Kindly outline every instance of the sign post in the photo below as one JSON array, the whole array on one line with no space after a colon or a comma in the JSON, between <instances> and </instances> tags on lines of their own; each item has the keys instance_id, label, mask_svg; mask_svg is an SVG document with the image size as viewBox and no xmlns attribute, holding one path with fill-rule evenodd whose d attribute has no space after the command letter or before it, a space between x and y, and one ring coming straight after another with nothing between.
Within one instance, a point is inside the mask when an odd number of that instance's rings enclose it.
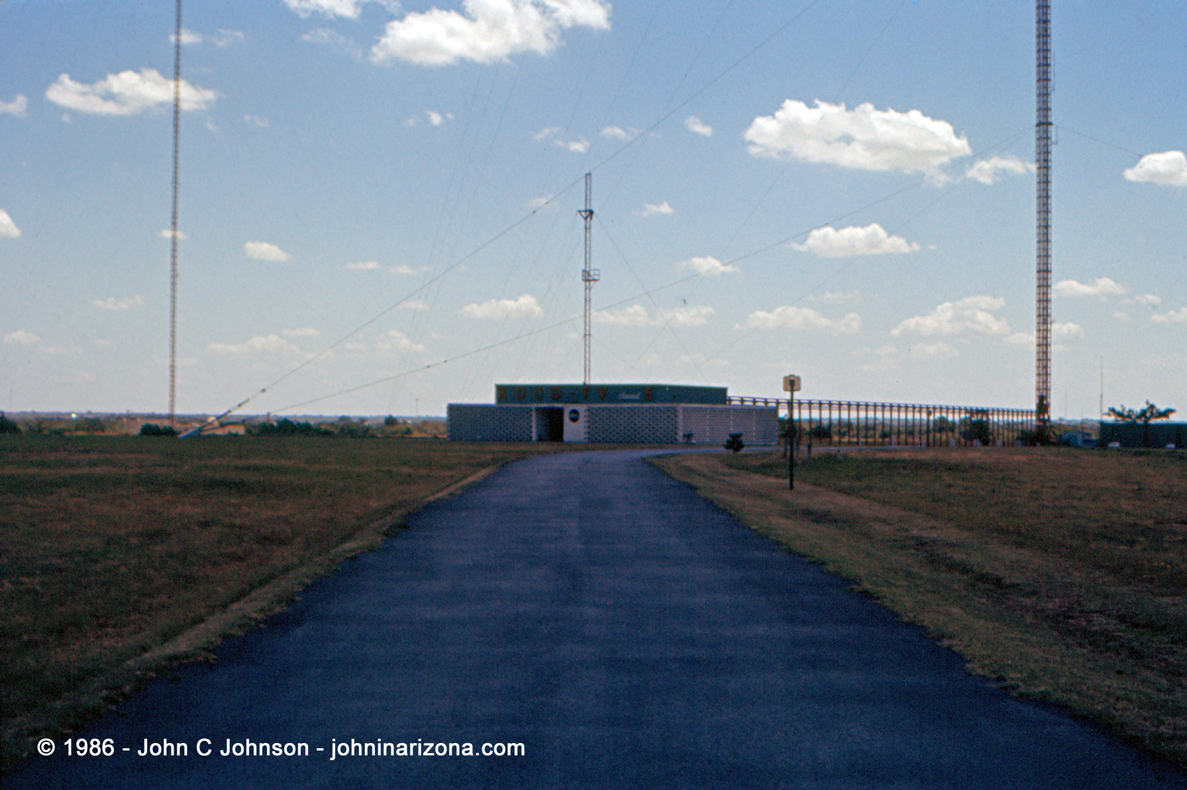
<instances>
[{"instance_id":1,"label":"sign post","mask_svg":"<svg viewBox=\"0 0 1187 790\"><path fill-rule=\"evenodd\" d=\"M796 375L788 375L783 378L783 388L789 395L788 427L787 432L789 467L789 490L794 490L794 463L798 433L794 418L794 393L801 390L801 378Z\"/></svg>"}]
</instances>

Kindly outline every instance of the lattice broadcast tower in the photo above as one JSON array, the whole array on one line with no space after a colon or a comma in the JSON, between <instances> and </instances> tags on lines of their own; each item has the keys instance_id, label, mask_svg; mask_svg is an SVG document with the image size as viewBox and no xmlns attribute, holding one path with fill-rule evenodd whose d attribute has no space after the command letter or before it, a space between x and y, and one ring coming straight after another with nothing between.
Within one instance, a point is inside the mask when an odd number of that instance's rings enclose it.
<instances>
[{"instance_id":1,"label":"lattice broadcast tower","mask_svg":"<svg viewBox=\"0 0 1187 790\"><path fill-rule=\"evenodd\" d=\"M583 385L588 386L591 380L590 352L591 348L591 300L593 284L600 279L600 271L591 267L592 252L591 231L594 212L591 205L592 197L592 173L586 173L585 178L585 209L577 211L584 221L584 267L582 271L582 279L584 286L584 354Z\"/></svg>"},{"instance_id":2,"label":"lattice broadcast tower","mask_svg":"<svg viewBox=\"0 0 1187 790\"><path fill-rule=\"evenodd\" d=\"M1052 144L1051 95L1050 4L1047 0L1036 0L1036 267L1036 329L1035 333L1036 365L1035 397L1036 425L1043 431L1049 423L1051 398L1050 373L1051 280L1051 150Z\"/></svg>"}]
</instances>

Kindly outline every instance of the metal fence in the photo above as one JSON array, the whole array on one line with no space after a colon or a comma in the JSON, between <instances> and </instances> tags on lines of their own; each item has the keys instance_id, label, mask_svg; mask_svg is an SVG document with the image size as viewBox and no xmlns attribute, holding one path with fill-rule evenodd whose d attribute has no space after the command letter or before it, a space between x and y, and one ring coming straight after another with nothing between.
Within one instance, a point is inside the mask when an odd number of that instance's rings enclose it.
<instances>
[{"instance_id":1,"label":"metal fence","mask_svg":"<svg viewBox=\"0 0 1187 790\"><path fill-rule=\"evenodd\" d=\"M1015 445L1027 434L1035 431L1035 410L917 404L881 403L829 400L795 399L794 404L794 433L800 446L854 447L859 446L908 446L915 447ZM730 397L728 402L735 405L761 405L775 407L786 415L789 400L772 398Z\"/></svg>"}]
</instances>

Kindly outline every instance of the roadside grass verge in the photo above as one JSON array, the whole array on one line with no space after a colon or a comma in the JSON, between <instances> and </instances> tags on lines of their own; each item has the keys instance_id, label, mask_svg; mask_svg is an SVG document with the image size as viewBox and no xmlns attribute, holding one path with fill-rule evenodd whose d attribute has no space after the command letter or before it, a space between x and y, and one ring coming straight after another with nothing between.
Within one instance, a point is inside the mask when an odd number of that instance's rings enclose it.
<instances>
[{"instance_id":1,"label":"roadside grass verge","mask_svg":"<svg viewBox=\"0 0 1187 790\"><path fill-rule=\"evenodd\" d=\"M967 449L917 451L868 451L822 456L797 467L796 491L787 491L786 460L777 453L667 456L654 462L751 527L847 579L909 621L920 624L967 659L969 668L1019 695L1059 704L1182 766L1187 766L1187 453L1031 449Z\"/></svg>"},{"instance_id":2,"label":"roadside grass verge","mask_svg":"<svg viewBox=\"0 0 1187 790\"><path fill-rule=\"evenodd\" d=\"M201 656L224 636L245 629L280 607L315 576L329 572L342 558L377 545L385 532L433 495L475 475L525 456L557 449L544 445L463 444L428 439L216 438L180 441L168 438L19 436L0 438L0 708L3 712L3 765L11 764L34 736L69 731L172 661Z\"/></svg>"}]
</instances>

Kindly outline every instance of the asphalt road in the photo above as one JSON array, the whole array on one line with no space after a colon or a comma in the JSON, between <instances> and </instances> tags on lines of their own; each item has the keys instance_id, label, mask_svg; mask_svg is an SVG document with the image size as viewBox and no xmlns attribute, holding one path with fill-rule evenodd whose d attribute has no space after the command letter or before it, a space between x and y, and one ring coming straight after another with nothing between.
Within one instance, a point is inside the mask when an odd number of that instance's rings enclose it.
<instances>
[{"instance_id":1,"label":"asphalt road","mask_svg":"<svg viewBox=\"0 0 1187 790\"><path fill-rule=\"evenodd\" d=\"M111 738L112 757L70 757L60 740L52 757L32 757L4 788L301 788L305 787L720 788L1187 788L1187 780L1060 711L1011 698L961 671L962 660L832 577L756 535L641 461L642 451L555 454L514 464L456 497L434 503L412 519L411 528L307 589L299 602L258 630L222 646L215 664L180 667L78 735L90 746ZM342 756L335 748L357 746L410 744L421 754L431 744L522 744L522 756ZM222 756L228 744L307 744L306 756ZM139 756L149 743L168 753L166 741L185 756Z\"/></svg>"}]
</instances>

